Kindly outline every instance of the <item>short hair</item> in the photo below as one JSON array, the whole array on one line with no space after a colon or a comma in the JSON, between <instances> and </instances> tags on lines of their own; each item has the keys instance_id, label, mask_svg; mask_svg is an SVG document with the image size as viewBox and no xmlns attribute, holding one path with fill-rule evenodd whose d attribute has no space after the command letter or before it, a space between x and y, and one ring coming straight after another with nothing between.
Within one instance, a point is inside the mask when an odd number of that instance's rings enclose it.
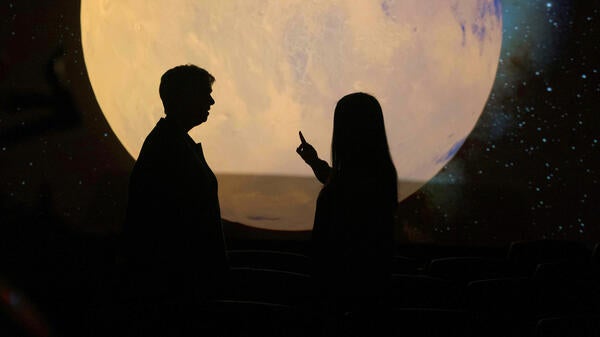
<instances>
[{"instance_id":1,"label":"short hair","mask_svg":"<svg viewBox=\"0 0 600 337\"><path fill-rule=\"evenodd\" d=\"M176 109L179 103L189 95L197 95L197 89L204 86L211 87L216 78L204 69L192 64L186 64L177 66L166 71L161 77L159 89L159 94L166 112L170 110Z\"/></svg>"}]
</instances>

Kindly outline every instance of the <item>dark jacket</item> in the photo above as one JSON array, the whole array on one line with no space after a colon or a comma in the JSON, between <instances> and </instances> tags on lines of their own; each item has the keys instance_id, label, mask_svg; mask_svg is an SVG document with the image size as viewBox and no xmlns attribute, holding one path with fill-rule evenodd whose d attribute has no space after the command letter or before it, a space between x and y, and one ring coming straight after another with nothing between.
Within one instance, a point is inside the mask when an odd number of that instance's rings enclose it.
<instances>
[{"instance_id":1,"label":"dark jacket","mask_svg":"<svg viewBox=\"0 0 600 337\"><path fill-rule=\"evenodd\" d=\"M391 263L393 255L393 227L396 202L396 185L392 175L388 178L381 174L367 175L363 173L350 172L342 176L337 176L325 185L319 195L317 202L312 238L315 283L321 291L331 296L382 296L388 291L391 274Z\"/></svg>"},{"instance_id":2,"label":"dark jacket","mask_svg":"<svg viewBox=\"0 0 600 337\"><path fill-rule=\"evenodd\" d=\"M172 293L174 289L185 291L198 291L202 296L207 295L221 282L228 267L219 206L217 179L207 164L200 144L195 144L186 132L168 119L161 119L145 140L130 178L128 206L124 234L127 260L135 280L152 288L158 287Z\"/></svg>"}]
</instances>

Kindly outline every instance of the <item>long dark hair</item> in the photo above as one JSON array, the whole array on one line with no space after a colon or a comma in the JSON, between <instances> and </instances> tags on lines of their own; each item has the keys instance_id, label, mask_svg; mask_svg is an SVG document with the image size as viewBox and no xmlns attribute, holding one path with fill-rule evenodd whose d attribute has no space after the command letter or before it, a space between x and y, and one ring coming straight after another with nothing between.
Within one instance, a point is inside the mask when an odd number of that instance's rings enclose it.
<instances>
[{"instance_id":1,"label":"long dark hair","mask_svg":"<svg viewBox=\"0 0 600 337\"><path fill-rule=\"evenodd\" d=\"M356 92L345 96L339 100L335 108L332 143L332 159L333 171L330 179L330 183L343 176L351 175L355 178L367 177L389 186L390 197L397 199L397 174L390 153L385 129L382 109L376 98L366 93Z\"/></svg>"}]
</instances>

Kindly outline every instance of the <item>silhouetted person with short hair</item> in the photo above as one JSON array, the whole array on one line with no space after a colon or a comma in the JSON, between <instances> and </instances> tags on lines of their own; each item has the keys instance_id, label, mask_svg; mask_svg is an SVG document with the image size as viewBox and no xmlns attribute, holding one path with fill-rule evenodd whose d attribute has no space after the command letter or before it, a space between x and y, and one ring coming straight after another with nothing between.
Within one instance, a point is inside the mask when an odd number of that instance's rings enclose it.
<instances>
[{"instance_id":1,"label":"silhouetted person with short hair","mask_svg":"<svg viewBox=\"0 0 600 337\"><path fill-rule=\"evenodd\" d=\"M393 257L393 231L394 215L397 205L397 174L389 152L381 106L373 96L363 93L352 93L340 99L335 107L332 143L332 168L324 161L319 159L313 147L300 135L301 143L296 152L312 167L315 174L325 184L318 196L312 236L314 277L318 293L332 309L331 315L350 315L348 320L358 325L357 333L368 333L360 323L369 324L383 306L382 300L388 295L391 279L391 264Z\"/></svg>"},{"instance_id":2,"label":"silhouetted person with short hair","mask_svg":"<svg viewBox=\"0 0 600 337\"><path fill-rule=\"evenodd\" d=\"M161 118L145 140L130 178L128 207L124 231L128 265L135 291L144 302L157 307L156 317L148 315L152 333L163 333L161 320L172 327L179 324L194 324L181 317L188 317L193 320L199 317L194 311L198 303L218 295L228 269L228 264L221 220L216 178L205 160L201 144L196 144L188 134L189 130L207 121L210 108L215 102L211 95L214 77L205 70L194 65L182 65L168 70L161 78L159 91L166 117ZM171 319L181 320L176 324Z\"/></svg>"}]
</instances>

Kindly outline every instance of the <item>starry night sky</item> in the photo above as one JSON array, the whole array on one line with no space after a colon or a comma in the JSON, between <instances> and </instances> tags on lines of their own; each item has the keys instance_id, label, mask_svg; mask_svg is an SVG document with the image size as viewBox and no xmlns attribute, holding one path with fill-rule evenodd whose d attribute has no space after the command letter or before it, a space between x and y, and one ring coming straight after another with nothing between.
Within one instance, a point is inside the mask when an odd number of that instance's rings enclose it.
<instances>
[{"instance_id":1,"label":"starry night sky","mask_svg":"<svg viewBox=\"0 0 600 337\"><path fill-rule=\"evenodd\" d=\"M478 245L503 244L511 240L555 238L600 242L600 188L599 184L600 142L600 53L598 49L600 38L600 2L596 0L503 0L504 38L497 78L491 96L479 122L453 160L428 184L401 204L398 220L403 226L400 236L402 240ZM70 228L89 232L117 232L123 212L127 177L133 163L104 119L92 92L82 55L79 26L79 2L74 0L44 2L30 1L6 1L0 4L0 141L0 204L2 208L0 223L4 226L51 216Z\"/></svg>"},{"instance_id":2,"label":"starry night sky","mask_svg":"<svg viewBox=\"0 0 600 337\"><path fill-rule=\"evenodd\" d=\"M415 217L432 226L415 226L409 235L431 237L435 241L480 243L499 242L517 239L566 239L596 241L600 239L598 208L599 204L600 120L598 116L600 104L600 54L598 48L600 21L600 3L596 1L532 1L504 0L504 27L503 46L496 81L487 105L476 127L461 149L445 169L414 197L405 211L415 213ZM425 205L419 209L410 206Z\"/></svg>"}]
</instances>

